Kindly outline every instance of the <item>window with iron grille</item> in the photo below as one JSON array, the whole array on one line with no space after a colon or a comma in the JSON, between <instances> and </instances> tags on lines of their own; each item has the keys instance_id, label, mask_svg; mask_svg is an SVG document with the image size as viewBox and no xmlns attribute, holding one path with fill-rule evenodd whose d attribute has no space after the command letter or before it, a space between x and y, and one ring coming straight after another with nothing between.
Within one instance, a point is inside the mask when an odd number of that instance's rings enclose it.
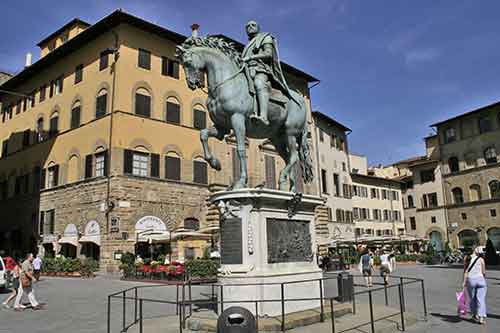
<instances>
[{"instance_id":1,"label":"window with iron grille","mask_svg":"<svg viewBox=\"0 0 500 333\"><path fill-rule=\"evenodd\" d=\"M105 166L106 154L107 153L103 152L95 155L95 177L105 176Z\"/></svg>"},{"instance_id":2,"label":"window with iron grille","mask_svg":"<svg viewBox=\"0 0 500 333\"><path fill-rule=\"evenodd\" d=\"M410 229L412 230L416 230L416 222L415 217L410 217Z\"/></svg>"},{"instance_id":3,"label":"window with iron grille","mask_svg":"<svg viewBox=\"0 0 500 333\"><path fill-rule=\"evenodd\" d=\"M133 175L146 177L148 176L149 164L149 154L134 152L133 154L132 173Z\"/></svg>"},{"instance_id":4,"label":"window with iron grille","mask_svg":"<svg viewBox=\"0 0 500 333\"><path fill-rule=\"evenodd\" d=\"M147 50L143 49L139 49L138 52L138 67L145 69L150 70L151 66L151 52Z\"/></svg>"}]
</instances>

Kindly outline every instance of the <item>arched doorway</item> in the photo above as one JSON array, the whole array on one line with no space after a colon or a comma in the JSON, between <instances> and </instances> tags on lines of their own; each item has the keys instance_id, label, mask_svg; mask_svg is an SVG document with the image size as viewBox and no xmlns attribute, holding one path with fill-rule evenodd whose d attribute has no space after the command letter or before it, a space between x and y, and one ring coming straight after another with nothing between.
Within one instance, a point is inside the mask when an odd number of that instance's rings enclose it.
<instances>
[{"instance_id":1,"label":"arched doorway","mask_svg":"<svg viewBox=\"0 0 500 333\"><path fill-rule=\"evenodd\" d=\"M98 261L100 257L100 243L101 239L100 234L100 227L98 222L94 220L90 220L85 227L84 234L79 241L82 245L81 250L81 254L88 258L92 258Z\"/></svg>"},{"instance_id":2,"label":"arched doorway","mask_svg":"<svg viewBox=\"0 0 500 333\"><path fill-rule=\"evenodd\" d=\"M488 238L492 241L493 245L494 246L496 251L499 251L500 249L500 228L496 227L493 227L487 231Z\"/></svg>"},{"instance_id":3,"label":"arched doorway","mask_svg":"<svg viewBox=\"0 0 500 333\"><path fill-rule=\"evenodd\" d=\"M431 231L429 235L430 241L435 251L439 252L443 251L443 245L442 236L440 232L438 231Z\"/></svg>"},{"instance_id":4,"label":"arched doorway","mask_svg":"<svg viewBox=\"0 0 500 333\"><path fill-rule=\"evenodd\" d=\"M64 231L63 237L60 238L58 242L61 246L61 254L68 258L77 258L78 235L78 231L77 227L73 224L68 224Z\"/></svg>"},{"instance_id":5,"label":"arched doorway","mask_svg":"<svg viewBox=\"0 0 500 333\"><path fill-rule=\"evenodd\" d=\"M167 229L165 223L160 218L153 216L145 216L138 220L135 226L136 244L135 248L137 256L138 254L142 258L147 258L150 260L156 260L161 255L167 255L170 251L171 234Z\"/></svg>"},{"instance_id":6,"label":"arched doorway","mask_svg":"<svg viewBox=\"0 0 500 333\"><path fill-rule=\"evenodd\" d=\"M464 230L459 233L458 232L459 246L461 248L468 249L472 249L477 246L479 245L479 239L478 234L476 231L470 230Z\"/></svg>"}]
</instances>

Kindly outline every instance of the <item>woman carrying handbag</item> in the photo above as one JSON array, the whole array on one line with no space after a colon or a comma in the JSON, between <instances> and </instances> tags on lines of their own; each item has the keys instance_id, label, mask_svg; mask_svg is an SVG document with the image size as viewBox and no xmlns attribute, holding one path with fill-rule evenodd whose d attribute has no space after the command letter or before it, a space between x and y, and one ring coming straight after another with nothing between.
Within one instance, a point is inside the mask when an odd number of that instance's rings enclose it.
<instances>
[{"instance_id":1,"label":"woman carrying handbag","mask_svg":"<svg viewBox=\"0 0 500 333\"><path fill-rule=\"evenodd\" d=\"M480 324L484 324L487 316L486 301L487 286L485 276L485 262L482 256L481 248L477 247L470 259L470 263L464 274L463 288L467 288L467 293L470 300L469 302L472 319Z\"/></svg>"}]
</instances>

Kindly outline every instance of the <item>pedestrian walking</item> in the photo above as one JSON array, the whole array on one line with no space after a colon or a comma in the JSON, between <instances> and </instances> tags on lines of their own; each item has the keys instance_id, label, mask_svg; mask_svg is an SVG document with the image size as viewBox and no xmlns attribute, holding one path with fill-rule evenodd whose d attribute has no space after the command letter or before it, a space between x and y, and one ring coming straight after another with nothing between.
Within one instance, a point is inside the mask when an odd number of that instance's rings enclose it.
<instances>
[{"instance_id":1,"label":"pedestrian walking","mask_svg":"<svg viewBox=\"0 0 500 333\"><path fill-rule=\"evenodd\" d=\"M2 305L7 308L11 308L10 307L9 303L16 298L18 292L19 284L19 280L21 268L17 260L14 260L14 266L12 270L10 271L11 277L12 292L11 293L3 303L2 301ZM19 306L25 308L23 307L25 306L21 305Z\"/></svg>"},{"instance_id":2,"label":"pedestrian walking","mask_svg":"<svg viewBox=\"0 0 500 333\"><path fill-rule=\"evenodd\" d=\"M26 260L22 263L21 268L18 291L14 306L15 311L22 311L24 310L20 305L23 293L26 293L33 309L34 310L38 310L42 309L42 308L36 299L32 284L35 280L33 267L32 263L34 259L33 254L29 253L27 256Z\"/></svg>"},{"instance_id":3,"label":"pedestrian walking","mask_svg":"<svg viewBox=\"0 0 500 333\"><path fill-rule=\"evenodd\" d=\"M42 260L40 256L40 254L38 254L36 258L35 258L33 262L34 276L37 282L38 280L39 282L41 269L42 264Z\"/></svg>"},{"instance_id":4,"label":"pedestrian walking","mask_svg":"<svg viewBox=\"0 0 500 333\"><path fill-rule=\"evenodd\" d=\"M487 316L486 301L487 285L485 275L486 267L481 248L477 247L470 259L470 263L464 274L464 278L463 287L467 289L469 300L470 311L472 315L472 319L480 324L484 324Z\"/></svg>"},{"instance_id":5,"label":"pedestrian walking","mask_svg":"<svg viewBox=\"0 0 500 333\"><path fill-rule=\"evenodd\" d=\"M380 257L381 262L380 269L380 274L384 281L384 285L388 285L389 276L395 268L395 257L393 253L388 251L385 251Z\"/></svg>"},{"instance_id":6,"label":"pedestrian walking","mask_svg":"<svg viewBox=\"0 0 500 333\"><path fill-rule=\"evenodd\" d=\"M368 287L372 287L373 285L372 280L372 276L374 261L371 255L371 251L366 250L360 258L359 267L360 272L362 273L366 283L367 288Z\"/></svg>"}]
</instances>

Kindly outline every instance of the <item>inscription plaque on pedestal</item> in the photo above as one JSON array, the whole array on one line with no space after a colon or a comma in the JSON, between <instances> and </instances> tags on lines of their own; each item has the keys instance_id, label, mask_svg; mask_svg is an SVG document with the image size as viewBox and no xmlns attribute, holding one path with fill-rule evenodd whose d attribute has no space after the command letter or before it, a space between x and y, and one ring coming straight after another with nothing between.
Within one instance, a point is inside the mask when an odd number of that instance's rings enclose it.
<instances>
[{"instance_id":1,"label":"inscription plaque on pedestal","mask_svg":"<svg viewBox=\"0 0 500 333\"><path fill-rule=\"evenodd\" d=\"M309 226L309 221L281 219L267 218L267 235L268 257L268 263L306 262L312 261L313 257L311 246L311 238Z\"/></svg>"},{"instance_id":2,"label":"inscription plaque on pedestal","mask_svg":"<svg viewBox=\"0 0 500 333\"><path fill-rule=\"evenodd\" d=\"M242 255L243 251L242 246L242 224L240 218L229 218L225 219L221 219L220 223L221 225L221 264L242 264Z\"/></svg>"}]
</instances>

